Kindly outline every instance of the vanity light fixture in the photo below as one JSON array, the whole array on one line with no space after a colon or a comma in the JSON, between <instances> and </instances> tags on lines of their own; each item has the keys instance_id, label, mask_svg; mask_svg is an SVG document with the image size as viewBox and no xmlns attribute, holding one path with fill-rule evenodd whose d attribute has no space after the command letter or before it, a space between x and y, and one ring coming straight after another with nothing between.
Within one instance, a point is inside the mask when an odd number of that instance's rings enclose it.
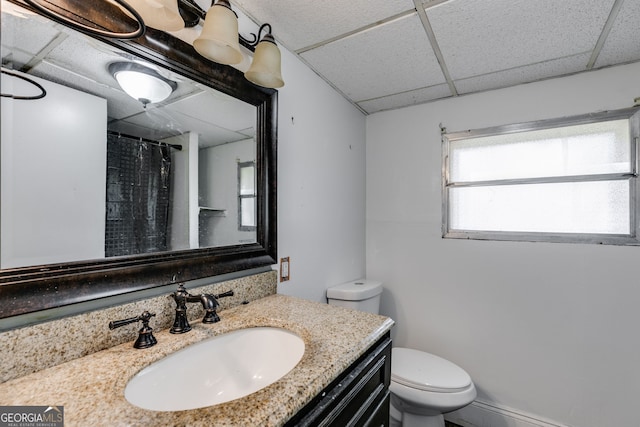
<instances>
[{"instance_id":1,"label":"vanity light fixture","mask_svg":"<svg viewBox=\"0 0 640 427\"><path fill-rule=\"evenodd\" d=\"M115 78L122 89L131 97L142 102L145 108L147 104L160 102L168 98L177 87L177 83L162 76L159 73L152 69L134 62L115 62L110 64L108 68L111 75Z\"/></svg>"},{"instance_id":2,"label":"vanity light fixture","mask_svg":"<svg viewBox=\"0 0 640 427\"><path fill-rule=\"evenodd\" d=\"M228 0L212 0L212 5L206 13L194 0L109 0L119 6L123 12L134 18L138 28L130 32L103 31L98 25L90 25L59 12L59 9L66 10L64 6L57 5L55 0L23 0L55 20L89 34L110 38L133 39L143 36L147 26L164 31L177 31L187 27L195 27L201 20L204 21L202 32L193 43L195 50L204 57L221 64L234 65L242 62L243 55L240 49L240 44L254 53L253 61L245 76L248 80L257 85L269 88L278 88L284 85L281 73L281 54L271 33L271 25L266 23L261 26L257 36L252 33L252 40L245 38L238 33L238 18ZM267 26L269 30L260 41L260 35ZM138 99L152 99L147 97Z\"/></svg>"},{"instance_id":3,"label":"vanity light fixture","mask_svg":"<svg viewBox=\"0 0 640 427\"><path fill-rule=\"evenodd\" d=\"M193 43L195 50L203 56L213 61L223 64L232 65L240 63L243 57L240 48L240 44L254 53L253 61L245 76L248 80L257 85L269 88L278 88L284 85L281 73L281 54L271 33L271 25L267 23L263 24L258 31L258 35L252 34L254 40L249 40L238 34L238 20L237 15L232 9L228 0L217 0L206 13L190 0L177 0L182 11L204 20L203 29L200 35ZM269 28L265 35L260 41L260 36L265 28ZM197 20L186 25L197 25Z\"/></svg>"},{"instance_id":4,"label":"vanity light fixture","mask_svg":"<svg viewBox=\"0 0 640 427\"><path fill-rule=\"evenodd\" d=\"M185 22L180 13L178 6L178 0L127 0L128 4L138 12L142 18L146 26L152 27L164 31L178 31L185 28Z\"/></svg>"},{"instance_id":5,"label":"vanity light fixture","mask_svg":"<svg viewBox=\"0 0 640 427\"><path fill-rule=\"evenodd\" d=\"M201 34L193 43L195 50L203 56L218 63L231 65L240 63L243 57L239 47L238 24L237 17L227 0L220 0L212 5L206 14Z\"/></svg>"},{"instance_id":6,"label":"vanity light fixture","mask_svg":"<svg viewBox=\"0 0 640 427\"><path fill-rule=\"evenodd\" d=\"M272 88L278 88L284 85L281 73L281 54L271 33L271 28L270 24L263 24L258 33L258 37L264 28L268 26L269 31L256 46L252 63L249 69L244 75L249 81L260 86Z\"/></svg>"},{"instance_id":7,"label":"vanity light fixture","mask_svg":"<svg viewBox=\"0 0 640 427\"><path fill-rule=\"evenodd\" d=\"M27 4L55 21L71 27L86 34L117 39L134 39L140 37L145 34L146 28L144 22L137 10L130 5L124 0L113 0L110 2L118 6L122 12L130 18L134 19L136 25L136 29L130 30L129 28L120 30L107 28L97 25L88 25L86 19L75 19L75 17L82 17L83 13L64 13L64 12L71 12L65 8L69 5L56 4L56 1L50 0L24 0ZM117 23L121 16L109 16L109 23L115 23L117 28Z\"/></svg>"}]
</instances>

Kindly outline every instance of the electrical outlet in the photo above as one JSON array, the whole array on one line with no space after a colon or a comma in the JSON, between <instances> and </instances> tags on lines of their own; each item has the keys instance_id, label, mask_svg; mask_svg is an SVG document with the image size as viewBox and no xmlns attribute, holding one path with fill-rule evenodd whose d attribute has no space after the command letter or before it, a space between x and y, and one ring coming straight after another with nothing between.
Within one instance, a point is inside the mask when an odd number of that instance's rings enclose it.
<instances>
[{"instance_id":1,"label":"electrical outlet","mask_svg":"<svg viewBox=\"0 0 640 427\"><path fill-rule=\"evenodd\" d=\"M290 262L289 257L285 257L280 259L280 282L288 281L290 278Z\"/></svg>"}]
</instances>

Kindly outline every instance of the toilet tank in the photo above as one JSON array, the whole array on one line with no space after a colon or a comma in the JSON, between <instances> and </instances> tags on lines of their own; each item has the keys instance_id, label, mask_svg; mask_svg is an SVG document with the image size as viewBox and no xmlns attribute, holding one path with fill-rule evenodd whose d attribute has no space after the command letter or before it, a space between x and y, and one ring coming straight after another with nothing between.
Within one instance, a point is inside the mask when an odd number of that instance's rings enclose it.
<instances>
[{"instance_id":1,"label":"toilet tank","mask_svg":"<svg viewBox=\"0 0 640 427\"><path fill-rule=\"evenodd\" d=\"M327 289L327 299L329 304L377 314L379 313L380 299L382 291L382 283L378 281L364 279L360 279L331 287Z\"/></svg>"}]
</instances>

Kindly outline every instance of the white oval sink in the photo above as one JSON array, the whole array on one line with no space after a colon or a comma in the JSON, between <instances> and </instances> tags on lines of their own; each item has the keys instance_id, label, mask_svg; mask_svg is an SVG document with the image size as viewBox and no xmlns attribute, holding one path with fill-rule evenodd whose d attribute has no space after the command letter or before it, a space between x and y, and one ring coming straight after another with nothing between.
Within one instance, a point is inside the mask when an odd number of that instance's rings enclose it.
<instances>
[{"instance_id":1,"label":"white oval sink","mask_svg":"<svg viewBox=\"0 0 640 427\"><path fill-rule=\"evenodd\" d=\"M237 330L193 344L162 359L146 367L131 379L125 389L125 398L132 404L145 409L160 411L175 411L199 408L226 402L251 394L275 382L295 367L302 357L305 348L304 341L297 335L284 329L269 327L261 327Z\"/></svg>"}]
</instances>

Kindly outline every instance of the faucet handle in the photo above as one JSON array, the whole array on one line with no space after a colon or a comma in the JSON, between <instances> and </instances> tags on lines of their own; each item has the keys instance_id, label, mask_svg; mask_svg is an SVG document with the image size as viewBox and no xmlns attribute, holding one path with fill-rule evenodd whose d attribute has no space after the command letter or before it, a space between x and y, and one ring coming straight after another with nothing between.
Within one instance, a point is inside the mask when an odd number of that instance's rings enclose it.
<instances>
[{"instance_id":1,"label":"faucet handle","mask_svg":"<svg viewBox=\"0 0 640 427\"><path fill-rule=\"evenodd\" d=\"M229 290L229 291L224 292L220 294L216 294L213 296L217 299L225 297L232 296L234 295L234 291L233 290Z\"/></svg>"},{"instance_id":2,"label":"faucet handle","mask_svg":"<svg viewBox=\"0 0 640 427\"><path fill-rule=\"evenodd\" d=\"M203 305L205 309L205 315L201 323L215 323L221 320L217 313L217 309L219 306L217 299L234 295L233 290L230 290L220 294L204 294Z\"/></svg>"},{"instance_id":3,"label":"faucet handle","mask_svg":"<svg viewBox=\"0 0 640 427\"><path fill-rule=\"evenodd\" d=\"M158 342L152 333L152 329L149 325L150 318L155 316L155 313L151 313L145 310L140 316L109 322L109 328L112 330L135 322L142 321L143 325L139 332L138 337L133 346L135 348L139 349L151 347Z\"/></svg>"},{"instance_id":4,"label":"faucet handle","mask_svg":"<svg viewBox=\"0 0 640 427\"><path fill-rule=\"evenodd\" d=\"M132 323L136 322L140 320L139 316L135 317L134 317L126 319L114 321L110 321L109 324L109 329L112 330Z\"/></svg>"}]
</instances>

